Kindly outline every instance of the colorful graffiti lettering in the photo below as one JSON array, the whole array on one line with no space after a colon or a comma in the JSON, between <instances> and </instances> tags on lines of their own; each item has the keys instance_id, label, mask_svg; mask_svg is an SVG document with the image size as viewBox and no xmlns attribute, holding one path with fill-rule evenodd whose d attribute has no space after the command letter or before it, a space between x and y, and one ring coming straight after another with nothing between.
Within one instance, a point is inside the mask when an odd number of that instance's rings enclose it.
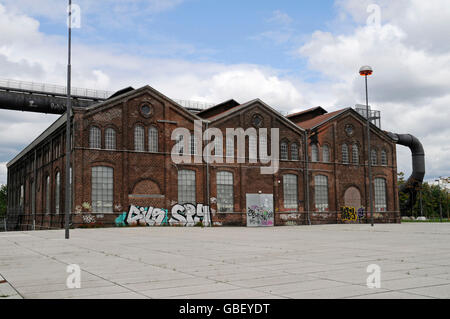
<instances>
[{"instance_id":1,"label":"colorful graffiti lettering","mask_svg":"<svg viewBox=\"0 0 450 319\"><path fill-rule=\"evenodd\" d=\"M365 209L362 207L361 207L357 210L353 207L341 207L341 217L342 221L347 221L356 222L360 219L364 218L365 216Z\"/></svg>"},{"instance_id":2,"label":"colorful graffiti lettering","mask_svg":"<svg viewBox=\"0 0 450 319\"><path fill-rule=\"evenodd\" d=\"M191 227L200 224L204 226L209 226L211 222L210 210L209 206L205 206L201 204L196 205L190 204L183 204L185 205L176 204L171 208L170 219L168 209L149 207L141 207L133 205L130 206L128 213L124 212L115 219L116 226L120 227L129 226L184 226Z\"/></svg>"}]
</instances>

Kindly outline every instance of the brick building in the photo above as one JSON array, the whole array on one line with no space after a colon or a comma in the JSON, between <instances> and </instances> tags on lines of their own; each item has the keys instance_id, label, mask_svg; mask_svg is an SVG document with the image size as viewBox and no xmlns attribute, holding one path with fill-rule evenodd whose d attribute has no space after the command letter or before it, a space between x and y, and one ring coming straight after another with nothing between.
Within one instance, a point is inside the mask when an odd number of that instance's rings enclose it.
<instances>
[{"instance_id":1,"label":"brick building","mask_svg":"<svg viewBox=\"0 0 450 319\"><path fill-rule=\"evenodd\" d=\"M192 112L148 86L135 90L130 88L117 93L104 102L85 108L74 108L71 127L72 161L71 176L73 213L70 218L74 227L88 227L141 225L192 225L192 221L214 226L229 225L242 226L255 224L271 226L351 222L367 222L368 190L365 118L350 107L331 113L319 107L284 116L258 99L243 104L230 100L200 112ZM66 118L64 114L8 164L8 223L10 229L37 229L62 228L64 223L65 171L65 138ZM200 123L202 131L217 127L225 137L227 128L268 128L268 137L257 141L246 138L245 163L230 163L225 159L238 157L237 143L228 139L216 144L215 156L224 161L175 164L172 158L174 147L179 139L172 140L172 132L177 128L183 127L194 133L196 123ZM375 210L375 222L400 222L396 178L396 144L387 134L372 124L372 152L370 159L373 166ZM261 174L262 163L249 160L264 143L271 149L271 128L279 128L279 170L274 174ZM175 150L189 157L202 150L208 142L197 140L193 138ZM264 202L259 208L258 201Z\"/></svg>"}]
</instances>

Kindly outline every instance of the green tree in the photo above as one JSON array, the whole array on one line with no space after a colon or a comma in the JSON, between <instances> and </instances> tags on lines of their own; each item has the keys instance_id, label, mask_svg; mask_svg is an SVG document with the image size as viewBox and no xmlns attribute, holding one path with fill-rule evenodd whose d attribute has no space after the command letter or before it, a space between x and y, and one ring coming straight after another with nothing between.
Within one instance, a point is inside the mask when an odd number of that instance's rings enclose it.
<instances>
[{"instance_id":1,"label":"green tree","mask_svg":"<svg viewBox=\"0 0 450 319\"><path fill-rule=\"evenodd\" d=\"M7 186L5 185L1 185L0 188L0 218L4 217L6 216L7 206Z\"/></svg>"}]
</instances>

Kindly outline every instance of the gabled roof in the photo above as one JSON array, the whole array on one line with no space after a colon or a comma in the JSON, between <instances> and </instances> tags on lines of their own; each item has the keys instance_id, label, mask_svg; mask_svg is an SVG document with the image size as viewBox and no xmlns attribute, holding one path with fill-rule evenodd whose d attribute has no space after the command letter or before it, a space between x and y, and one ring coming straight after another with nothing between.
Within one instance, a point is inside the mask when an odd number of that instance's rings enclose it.
<instances>
[{"instance_id":1,"label":"gabled roof","mask_svg":"<svg viewBox=\"0 0 450 319\"><path fill-rule=\"evenodd\" d=\"M213 117L223 112L233 108L240 105L238 102L233 99L231 99L221 103L196 113L199 117L206 118L208 119Z\"/></svg>"},{"instance_id":2,"label":"gabled roof","mask_svg":"<svg viewBox=\"0 0 450 319\"><path fill-rule=\"evenodd\" d=\"M324 114L302 122L296 122L298 123L296 124L305 129L312 129L334 118L347 111L352 108L346 108L333 112Z\"/></svg>"},{"instance_id":3,"label":"gabled roof","mask_svg":"<svg viewBox=\"0 0 450 319\"><path fill-rule=\"evenodd\" d=\"M235 113L245 109L246 108L252 106L256 104L260 105L267 109L269 111L273 113L280 119L288 125L295 129L299 131L304 132L303 128L297 125L280 113L258 98L245 103L235 107L231 109L221 113L209 119L211 122L215 122L220 120Z\"/></svg>"},{"instance_id":4,"label":"gabled roof","mask_svg":"<svg viewBox=\"0 0 450 319\"><path fill-rule=\"evenodd\" d=\"M188 116L197 120L203 120L198 116L190 112L185 108L181 105L163 94L150 86L146 85L138 89L130 90L124 88L124 93L117 95L97 104L92 105L84 109L89 112L94 111L104 106L111 105L123 99L129 99L139 95L146 91L161 98L162 99L168 101L178 107L180 111L184 113ZM117 94L123 90L116 92Z\"/></svg>"},{"instance_id":5,"label":"gabled roof","mask_svg":"<svg viewBox=\"0 0 450 319\"><path fill-rule=\"evenodd\" d=\"M318 106L306 110L291 114L286 116L286 117L290 119L294 122L297 122L297 120L302 121L302 119L306 118L307 117L314 117L320 115L324 115L322 114L328 113L325 109L319 106Z\"/></svg>"}]
</instances>

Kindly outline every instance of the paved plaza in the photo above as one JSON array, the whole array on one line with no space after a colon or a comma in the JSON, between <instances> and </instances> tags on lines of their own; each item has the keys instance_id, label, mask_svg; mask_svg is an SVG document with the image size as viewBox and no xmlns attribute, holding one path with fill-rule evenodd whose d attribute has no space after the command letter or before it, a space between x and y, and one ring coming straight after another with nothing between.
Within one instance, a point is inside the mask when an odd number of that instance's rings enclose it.
<instances>
[{"instance_id":1,"label":"paved plaza","mask_svg":"<svg viewBox=\"0 0 450 319\"><path fill-rule=\"evenodd\" d=\"M143 228L79 229L71 230L71 240L64 240L64 230L0 233L0 298L179 298L183 299L210 298L230 299L239 298L450 298L450 224L406 223L401 225L376 225L373 229L368 225L333 225L263 228L183 228L177 227ZM77 264L81 269L81 289L68 289L66 285L69 264ZM381 288L368 289L366 282L368 275L367 266L377 264L381 270Z\"/></svg>"}]
</instances>

